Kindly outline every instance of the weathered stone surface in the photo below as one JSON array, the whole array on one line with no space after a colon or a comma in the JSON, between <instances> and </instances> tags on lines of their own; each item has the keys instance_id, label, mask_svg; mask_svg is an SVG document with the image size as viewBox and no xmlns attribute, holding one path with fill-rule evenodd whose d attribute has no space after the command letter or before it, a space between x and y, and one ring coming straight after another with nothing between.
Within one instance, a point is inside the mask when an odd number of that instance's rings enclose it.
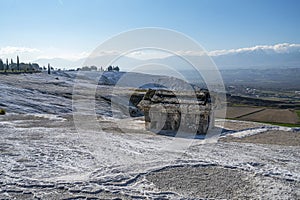
<instances>
[{"instance_id":1,"label":"weathered stone surface","mask_svg":"<svg viewBox=\"0 0 300 200\"><path fill-rule=\"evenodd\" d=\"M162 132L167 131L189 133L206 134L210 124L210 121L213 120L212 116L210 95L208 91L204 90L189 92L191 91L181 92L175 92L161 89L157 90L149 89L145 95L143 99L137 106L144 112L145 118L146 129L156 132Z\"/></svg>"}]
</instances>

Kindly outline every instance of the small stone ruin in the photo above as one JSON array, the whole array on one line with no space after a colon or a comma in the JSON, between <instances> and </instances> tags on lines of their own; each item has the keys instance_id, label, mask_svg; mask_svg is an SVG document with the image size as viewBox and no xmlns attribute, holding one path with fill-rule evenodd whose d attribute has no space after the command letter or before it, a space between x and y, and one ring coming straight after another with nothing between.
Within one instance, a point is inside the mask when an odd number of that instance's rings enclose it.
<instances>
[{"instance_id":1,"label":"small stone ruin","mask_svg":"<svg viewBox=\"0 0 300 200\"><path fill-rule=\"evenodd\" d=\"M180 92L161 89L149 89L146 93L143 98L138 105L139 109L144 112L145 123L146 129L158 133L171 132L175 133L179 132L183 133L196 134L206 134L209 128L209 127L213 126L213 119L210 94L207 90L190 91Z\"/></svg>"}]
</instances>

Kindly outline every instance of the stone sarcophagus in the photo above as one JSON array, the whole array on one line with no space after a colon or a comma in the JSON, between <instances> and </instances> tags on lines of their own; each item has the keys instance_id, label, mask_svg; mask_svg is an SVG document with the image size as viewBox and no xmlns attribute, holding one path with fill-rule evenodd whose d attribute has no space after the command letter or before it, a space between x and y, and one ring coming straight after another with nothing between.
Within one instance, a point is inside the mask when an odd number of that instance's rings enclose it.
<instances>
[{"instance_id":1,"label":"stone sarcophagus","mask_svg":"<svg viewBox=\"0 0 300 200\"><path fill-rule=\"evenodd\" d=\"M202 134L206 134L213 121L211 106L211 101L209 93L207 90L176 92L168 90L160 89L149 89L144 96L142 100L138 105L139 109L144 112L145 122L146 129L155 132L159 133L164 132L171 132L175 133L179 132L183 133Z\"/></svg>"}]
</instances>

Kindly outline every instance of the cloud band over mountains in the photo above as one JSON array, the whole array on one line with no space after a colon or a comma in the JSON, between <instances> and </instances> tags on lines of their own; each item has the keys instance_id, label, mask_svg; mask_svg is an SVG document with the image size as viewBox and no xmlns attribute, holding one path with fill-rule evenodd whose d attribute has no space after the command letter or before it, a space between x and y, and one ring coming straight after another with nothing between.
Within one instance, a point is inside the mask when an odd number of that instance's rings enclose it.
<instances>
[{"instance_id":1,"label":"cloud band over mountains","mask_svg":"<svg viewBox=\"0 0 300 200\"><path fill-rule=\"evenodd\" d=\"M267 66L285 66L300 67L300 44L280 43L281 44L269 45L257 45L257 46L234 49L215 50L208 52L180 51L174 53L176 55L193 56L198 56L207 55L212 57L212 58L219 67L234 67ZM83 64L85 59L91 57L88 52L76 53L74 55L70 52L60 53L56 56L55 51L51 51L51 55L47 55L47 51L43 51L37 48L17 47L8 46L0 48L0 58L4 59L9 58L14 58L18 55L24 60L28 62L37 62L42 65L49 63L55 63L57 66L62 68L67 67L82 67L79 65ZM124 56L132 60L144 60L144 61L156 59L172 65L177 63L166 62L167 59L172 57L174 54L168 54L164 52L146 51L140 50L138 51L130 53ZM111 56L121 54L118 50L111 50L107 51L103 50L100 55L95 55L99 57ZM130 63L129 59L128 63Z\"/></svg>"},{"instance_id":2,"label":"cloud band over mountains","mask_svg":"<svg viewBox=\"0 0 300 200\"><path fill-rule=\"evenodd\" d=\"M280 43L282 44L270 45L259 45L251 47L242 48L226 50L217 50L209 52L208 51L208 55L212 56L216 56L230 54L247 52L260 51L264 51L268 53L283 53L300 52L300 44L294 44L284 43Z\"/></svg>"}]
</instances>

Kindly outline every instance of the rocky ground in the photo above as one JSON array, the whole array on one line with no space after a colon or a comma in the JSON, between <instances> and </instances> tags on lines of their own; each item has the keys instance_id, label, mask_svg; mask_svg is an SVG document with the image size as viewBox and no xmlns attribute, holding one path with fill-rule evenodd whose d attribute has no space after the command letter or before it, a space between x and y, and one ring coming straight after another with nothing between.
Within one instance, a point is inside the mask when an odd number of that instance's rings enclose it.
<instances>
[{"instance_id":1,"label":"rocky ground","mask_svg":"<svg viewBox=\"0 0 300 200\"><path fill-rule=\"evenodd\" d=\"M300 199L300 146L299 139L300 131L296 128L285 128L258 123L229 120L216 120L216 128L212 132L224 129L220 137L212 137L214 140L204 140L200 137L190 138L170 137L149 132L144 129L143 118L117 119L108 115L99 115L96 119L98 130L92 129L78 122L86 123L86 120L74 122L70 104L71 98L65 94L70 92L71 79L51 77L31 77L23 76L21 81L11 83L8 77L0 82L0 87L5 90L7 95L1 94L2 105L9 106L7 114L0 117L0 199ZM107 104L103 102L98 105L99 113L107 113ZM38 99L41 94L42 106L32 99ZM40 83L40 79L47 82L44 90ZM27 81L26 89L22 91L22 81ZM44 107L54 112L45 114ZM21 91L24 95L23 99L17 96ZM17 113L18 109L23 112Z\"/></svg>"},{"instance_id":2,"label":"rocky ground","mask_svg":"<svg viewBox=\"0 0 300 200\"><path fill-rule=\"evenodd\" d=\"M147 132L143 128L141 119L126 122L128 128L126 133L119 125L120 121L105 119L99 119L99 123L103 124L106 139L111 139L108 143L101 141L102 135L90 132L88 138L78 132L72 123L71 116L56 117L52 115L9 115L1 117L0 127L1 131L1 146L0 150L1 170L1 186L0 199L7 199L142 199L146 198L169 199L290 199L300 199L300 168L299 164L300 156L300 146L289 136L298 136L299 132L295 131L269 131L240 138L234 137L235 131L221 137L218 143L204 143L198 139L172 138ZM270 132L285 136L291 144L287 143L278 145L267 143ZM187 146L178 146L179 142L189 142ZM177 146L175 148L165 148L165 145ZM246 130L258 130L254 127ZM228 122L232 125L239 122ZM258 139L250 139L254 137L261 137Z\"/></svg>"}]
</instances>

